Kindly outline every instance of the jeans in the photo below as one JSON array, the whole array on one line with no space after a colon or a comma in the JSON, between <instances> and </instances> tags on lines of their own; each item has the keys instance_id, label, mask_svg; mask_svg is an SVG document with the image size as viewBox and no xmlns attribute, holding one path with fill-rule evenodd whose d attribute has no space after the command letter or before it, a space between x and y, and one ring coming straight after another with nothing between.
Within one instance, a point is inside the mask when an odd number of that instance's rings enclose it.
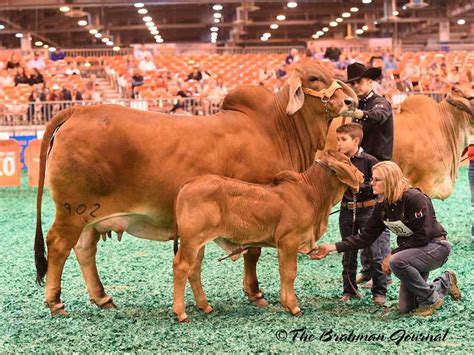
<instances>
[{"instance_id":1,"label":"jeans","mask_svg":"<svg viewBox=\"0 0 474 355\"><path fill-rule=\"evenodd\" d=\"M360 272L363 277L367 280L371 279L370 265L371 253L373 253L372 246L361 250L360 255L360 260L362 268ZM390 251L390 233L387 228L381 235L384 241L386 241L383 245L384 249L383 253L383 257L387 256ZM387 282L391 282L391 276L389 273L387 276Z\"/></svg>"},{"instance_id":2,"label":"jeans","mask_svg":"<svg viewBox=\"0 0 474 355\"><path fill-rule=\"evenodd\" d=\"M372 295L386 295L387 289L387 276L382 270L382 262L384 258L390 251L390 237L388 232L384 232L369 248L370 277L373 281L372 290ZM341 208L339 219L339 226L342 239L343 240L350 236L359 232L363 229L367 221L371 217L374 207L361 208L356 210L356 220L353 232L353 211L345 208ZM358 289L356 283L357 265L357 260L358 252L355 250L344 252L342 261L343 267L343 294L356 294Z\"/></svg>"},{"instance_id":3,"label":"jeans","mask_svg":"<svg viewBox=\"0 0 474 355\"><path fill-rule=\"evenodd\" d=\"M472 214L471 221L471 237L474 237L474 161L470 161L469 163L469 167L468 174L470 187L471 199L471 210Z\"/></svg>"},{"instance_id":4,"label":"jeans","mask_svg":"<svg viewBox=\"0 0 474 355\"><path fill-rule=\"evenodd\" d=\"M449 292L451 284L449 276L446 272L441 276L437 278L431 283L427 282L430 271L434 270L442 266L446 262L451 250L451 244L445 240L433 242L423 247L403 250L393 255L390 260L390 267L394 275L401 280L399 295L399 308L401 313L407 313L418 307L426 307L432 305L440 298L444 297Z\"/></svg>"}]
</instances>

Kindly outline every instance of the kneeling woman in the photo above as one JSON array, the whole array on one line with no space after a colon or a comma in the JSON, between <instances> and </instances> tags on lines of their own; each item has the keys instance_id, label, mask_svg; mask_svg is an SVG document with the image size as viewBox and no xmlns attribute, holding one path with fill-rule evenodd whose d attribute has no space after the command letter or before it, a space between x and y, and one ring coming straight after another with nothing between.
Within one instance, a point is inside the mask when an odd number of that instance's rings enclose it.
<instances>
[{"instance_id":1,"label":"kneeling woman","mask_svg":"<svg viewBox=\"0 0 474 355\"><path fill-rule=\"evenodd\" d=\"M323 259L332 251L342 252L366 248L373 243L386 227L396 234L398 247L391 252L385 259L382 266L385 273L391 272L401 280L399 294L399 308L401 313L408 313L412 311L414 315L429 316L442 306L443 302L442 298L449 293L454 300L460 299L461 295L455 273L451 271L447 271L431 283L427 282L429 272L440 267L446 262L451 250L451 245L446 238L447 233L437 220L431 200L419 190L411 187L398 165L390 161L385 161L374 165L372 177L373 192L380 197L372 215L361 233L350 237L341 242L334 244L323 244L319 246L317 253L312 255L311 259Z\"/></svg>"}]
</instances>

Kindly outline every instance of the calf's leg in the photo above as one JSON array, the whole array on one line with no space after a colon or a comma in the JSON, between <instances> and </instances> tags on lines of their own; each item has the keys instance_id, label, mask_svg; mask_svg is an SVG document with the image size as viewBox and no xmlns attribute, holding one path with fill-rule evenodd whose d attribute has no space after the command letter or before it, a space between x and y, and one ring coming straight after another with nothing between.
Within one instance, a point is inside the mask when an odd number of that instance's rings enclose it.
<instances>
[{"instance_id":1,"label":"calf's leg","mask_svg":"<svg viewBox=\"0 0 474 355\"><path fill-rule=\"evenodd\" d=\"M257 277L256 270L257 263L261 253L261 248L249 248L247 252L244 255L244 268L243 285L243 289L245 293L251 302L255 305L259 307L265 307L269 304L264 298L263 294L259 288L259 285Z\"/></svg>"},{"instance_id":2,"label":"calf's leg","mask_svg":"<svg viewBox=\"0 0 474 355\"><path fill-rule=\"evenodd\" d=\"M296 237L286 236L278 245L278 251L279 265L281 288L281 297L280 295L281 302L284 308L293 315L301 316L301 312L297 302L294 290L294 282L296 278L297 268L297 253L299 241Z\"/></svg>"},{"instance_id":3,"label":"calf's leg","mask_svg":"<svg viewBox=\"0 0 474 355\"><path fill-rule=\"evenodd\" d=\"M206 296L202 287L201 276L201 272L202 262L204 255L204 251L205 247L202 247L199 251L196 259L194 263L191 267L189 276L189 280L196 302L198 308L202 310L206 313L210 313L214 310L209 304L207 300Z\"/></svg>"},{"instance_id":4,"label":"calf's leg","mask_svg":"<svg viewBox=\"0 0 474 355\"><path fill-rule=\"evenodd\" d=\"M84 278L91 302L103 309L111 309L116 307L111 297L106 294L103 286L100 280L96 264L97 243L98 243L100 236L98 232L93 229L91 229L82 233L78 242L75 246L74 250Z\"/></svg>"}]
</instances>

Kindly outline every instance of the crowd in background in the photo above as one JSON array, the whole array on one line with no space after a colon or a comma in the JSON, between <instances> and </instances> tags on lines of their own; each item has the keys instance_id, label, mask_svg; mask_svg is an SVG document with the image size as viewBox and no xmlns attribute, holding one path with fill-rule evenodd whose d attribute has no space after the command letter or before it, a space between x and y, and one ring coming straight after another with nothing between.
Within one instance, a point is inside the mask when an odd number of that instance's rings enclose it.
<instances>
[{"instance_id":1,"label":"crowd in background","mask_svg":"<svg viewBox=\"0 0 474 355\"><path fill-rule=\"evenodd\" d=\"M263 86L275 92L283 86L288 75L296 64L302 60L318 60L332 70L337 78L345 80L347 66L357 61L371 67L382 68L382 76L374 82L374 91L393 101L397 94L416 92L427 93L447 93L453 84L473 82L472 60L468 52L393 53L383 48L372 53L349 51L331 45L324 49L307 49L305 54L293 48L288 54L246 55L166 56L152 52L143 46L136 48L133 55L117 56L97 59L95 70L91 58L68 57L59 48L46 59L38 51L22 58L15 52L7 58L0 59L0 93L4 99L4 103L14 110L13 103L19 102L27 106L27 118L31 123L38 114L47 121L59 110L67 106L64 102L85 101L100 102L107 97L97 81L97 75L106 75L125 99L174 99L166 111L185 113L183 99L188 97L199 103L198 107L193 113L208 114L216 111L225 95L237 86L246 84ZM58 106L53 102L62 102Z\"/></svg>"}]
</instances>

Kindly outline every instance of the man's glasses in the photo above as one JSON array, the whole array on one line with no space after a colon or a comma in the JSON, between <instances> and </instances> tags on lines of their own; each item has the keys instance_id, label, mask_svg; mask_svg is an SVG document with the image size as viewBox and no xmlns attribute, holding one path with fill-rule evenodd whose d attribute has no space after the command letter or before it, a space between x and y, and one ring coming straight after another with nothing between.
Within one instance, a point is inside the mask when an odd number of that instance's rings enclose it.
<instances>
[{"instance_id":1,"label":"man's glasses","mask_svg":"<svg viewBox=\"0 0 474 355\"><path fill-rule=\"evenodd\" d=\"M379 177L375 178L377 177L372 177L370 181L373 183L376 182L381 182L384 180L381 178L377 178Z\"/></svg>"}]
</instances>

